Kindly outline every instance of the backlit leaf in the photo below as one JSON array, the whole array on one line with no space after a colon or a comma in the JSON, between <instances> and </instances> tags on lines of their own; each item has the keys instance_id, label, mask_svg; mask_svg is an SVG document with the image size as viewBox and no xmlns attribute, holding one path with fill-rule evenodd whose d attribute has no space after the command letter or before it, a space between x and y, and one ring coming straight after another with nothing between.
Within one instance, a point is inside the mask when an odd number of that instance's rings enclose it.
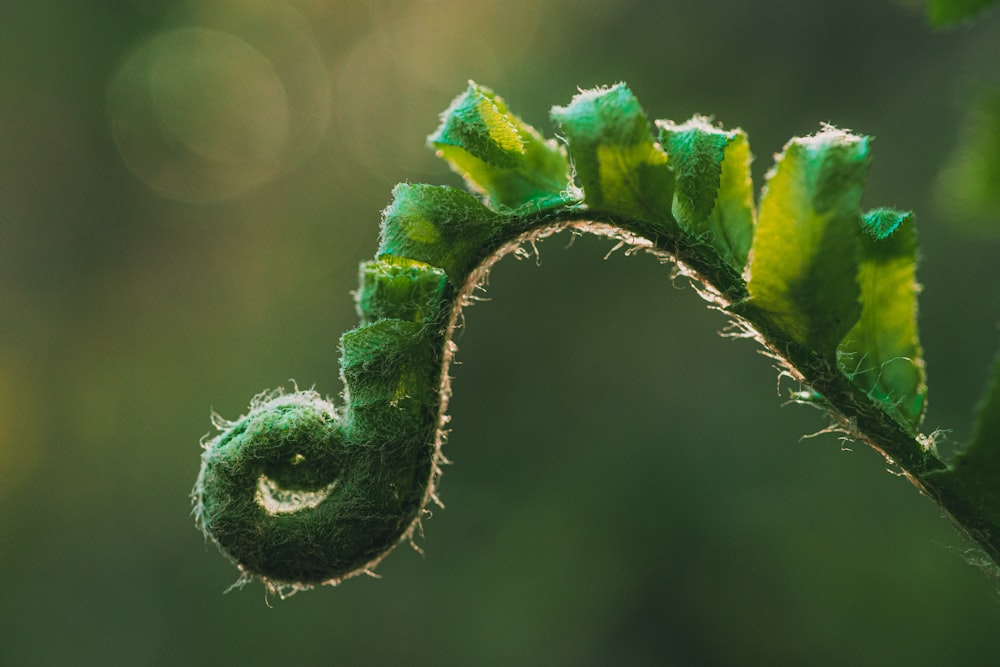
<instances>
[{"instance_id":1,"label":"backlit leaf","mask_svg":"<svg viewBox=\"0 0 1000 667\"><path fill-rule=\"evenodd\" d=\"M587 205L594 211L613 213L675 227L670 211L673 191L673 177L667 166L667 156L652 137L648 119L632 92L622 83L609 88L600 88L581 92L565 107L554 107L551 113L569 142L577 184L583 188Z\"/></svg>"},{"instance_id":2,"label":"backlit leaf","mask_svg":"<svg viewBox=\"0 0 1000 667\"><path fill-rule=\"evenodd\" d=\"M519 208L525 206L540 208L568 201L569 168L564 152L553 140L545 141L538 132L508 110L503 100L488 88L470 82L468 89L456 98L441 116L441 125L428 139L429 144L465 179L470 188L485 195L489 205L495 208Z\"/></svg>"},{"instance_id":3,"label":"backlit leaf","mask_svg":"<svg viewBox=\"0 0 1000 667\"><path fill-rule=\"evenodd\" d=\"M926 392L925 375L916 323L918 286L915 281L916 237L912 222L912 214L885 209L877 209L864 215L859 250L858 284L861 292L862 314L838 348L838 360L844 373L906 427L915 431L924 413Z\"/></svg>"},{"instance_id":4,"label":"backlit leaf","mask_svg":"<svg viewBox=\"0 0 1000 667\"><path fill-rule=\"evenodd\" d=\"M869 165L868 139L827 127L812 137L791 139L769 174L761 201L753 246L748 289L751 299L736 310L751 311L798 343L826 358L833 359L839 343L860 316L859 289L856 281L859 226L859 204Z\"/></svg>"},{"instance_id":5,"label":"backlit leaf","mask_svg":"<svg viewBox=\"0 0 1000 667\"><path fill-rule=\"evenodd\" d=\"M673 215L682 229L692 235L706 240L732 268L742 271L746 264L753 237L754 224L753 191L750 173L751 156L747 139L741 130L725 131L712 126L707 119L697 116L680 126L667 121L655 121L660 131L660 141L669 158L669 165L675 176L675 188L672 209Z\"/></svg>"}]
</instances>

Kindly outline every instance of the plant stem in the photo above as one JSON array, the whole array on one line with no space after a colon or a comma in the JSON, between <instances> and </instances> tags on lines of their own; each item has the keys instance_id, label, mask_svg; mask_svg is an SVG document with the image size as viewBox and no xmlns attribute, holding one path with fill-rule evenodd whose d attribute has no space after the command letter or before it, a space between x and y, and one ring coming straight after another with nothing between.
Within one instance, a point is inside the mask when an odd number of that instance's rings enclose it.
<instances>
[{"instance_id":1,"label":"plant stem","mask_svg":"<svg viewBox=\"0 0 1000 667\"><path fill-rule=\"evenodd\" d=\"M868 445L893 465L922 493L938 503L964 535L977 543L996 564L1000 564L1000 528L965 494L950 484L940 475L950 469L934 452L929 440L901 425L849 379L838 367L835 359L826 359L799 344L750 309L733 309L747 298L747 282L719 259L711 247L677 235L664 235L662 227L643 221L591 210L583 205L541 211L533 215L512 218L509 225L502 225L486 247L492 253L469 278L470 286L476 284L495 261L523 243L566 230L591 233L613 238L675 263L680 273L690 279L697 291L717 309L727 314L744 334L757 340L777 363L780 371L814 390L833 423L831 429Z\"/></svg>"}]
</instances>

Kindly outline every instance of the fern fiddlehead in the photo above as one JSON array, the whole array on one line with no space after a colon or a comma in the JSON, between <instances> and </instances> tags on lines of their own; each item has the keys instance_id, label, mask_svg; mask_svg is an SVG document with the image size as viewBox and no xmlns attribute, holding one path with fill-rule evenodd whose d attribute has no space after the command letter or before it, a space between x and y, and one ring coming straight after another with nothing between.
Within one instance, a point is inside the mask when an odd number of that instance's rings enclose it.
<instances>
[{"instance_id":1,"label":"fern fiddlehead","mask_svg":"<svg viewBox=\"0 0 1000 667\"><path fill-rule=\"evenodd\" d=\"M449 392L448 364L455 349L450 338L462 306L493 263L526 242L566 229L605 235L672 260L705 298L766 347L784 372L811 388L813 398L827 408L836 425L880 451L923 491L940 502L996 559L992 518L967 503L946 467L918 433L927 391L916 328L915 245L911 215L883 208L861 215L860 201L869 163L869 139L827 127L812 137L791 140L777 159L755 210L747 137L740 131L725 131L698 117L681 125L657 120L655 139L644 111L625 85L582 92L567 106L552 109L566 146L548 141L514 115L492 91L472 83L450 106L429 142L476 194L445 186L399 184L385 213L376 259L362 264L357 306L361 323L340 338L344 407L334 406L312 391L258 396L246 417L218 424L221 433L204 444L201 471L193 493L197 522L247 578L255 576L282 593L342 579L369 570L418 527L423 508L435 495Z\"/></svg>"}]
</instances>

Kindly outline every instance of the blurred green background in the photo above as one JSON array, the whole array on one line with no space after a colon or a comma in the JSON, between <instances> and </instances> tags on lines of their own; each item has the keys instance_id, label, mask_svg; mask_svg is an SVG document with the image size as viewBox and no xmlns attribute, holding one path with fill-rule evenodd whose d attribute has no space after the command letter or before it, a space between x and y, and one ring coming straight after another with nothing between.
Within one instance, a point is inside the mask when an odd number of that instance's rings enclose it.
<instances>
[{"instance_id":1,"label":"blurred green background","mask_svg":"<svg viewBox=\"0 0 1000 667\"><path fill-rule=\"evenodd\" d=\"M926 430L945 428L944 450L963 440L997 340L1000 300L995 240L970 237L933 204L939 169L954 149L970 91L1000 80L1000 16L942 34L928 29L919 3L898 0L659 2L652 0L471 1L203 0L195 2L14 0L0 4L0 567L0 665L390 664L577 665L635 664L994 665L1000 660L1000 605L996 585L963 560L964 544L937 510L871 452L829 436L799 440L826 425L819 412L781 405L771 364L749 343L716 336L724 321L649 256L607 255L608 240L558 236L541 244L541 263L505 259L490 276L489 303L470 309L460 335L442 499L420 540L425 556L402 546L379 567L380 580L360 578L278 602L256 584L223 595L238 574L194 528L189 499L211 410L236 418L257 391L296 382L337 395L337 337L356 322L352 299L359 263L375 251L379 214L397 181L459 182L423 145L439 114L471 78L495 88L523 118L551 135L547 108L567 102L578 88L627 80L651 116L682 121L697 111L749 132L759 179L789 136L813 132L823 120L877 137L866 204L916 209L923 255L921 323L932 392Z\"/></svg>"}]
</instances>

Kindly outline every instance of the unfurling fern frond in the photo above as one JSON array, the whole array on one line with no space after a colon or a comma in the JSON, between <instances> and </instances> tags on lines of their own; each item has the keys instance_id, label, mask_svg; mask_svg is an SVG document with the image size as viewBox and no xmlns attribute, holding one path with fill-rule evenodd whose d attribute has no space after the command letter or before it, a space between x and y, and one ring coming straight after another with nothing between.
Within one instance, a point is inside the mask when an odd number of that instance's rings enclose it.
<instances>
[{"instance_id":1,"label":"unfurling fern frond","mask_svg":"<svg viewBox=\"0 0 1000 667\"><path fill-rule=\"evenodd\" d=\"M742 131L719 129L701 116L680 124L649 120L631 91L623 84L583 92L551 113L566 144L547 140L511 112L491 90L473 83L449 108L428 143L464 178L472 193L446 186L400 184L384 213L380 243L374 260L362 264L357 304L361 324L340 339L345 404L337 407L310 391L259 397L245 417L221 425L221 432L204 446L202 469L193 493L197 523L248 578L257 577L283 593L369 571L398 543L414 533L440 473L442 435L449 394L448 366L455 348L450 340L461 309L492 263L524 243L565 229L610 236L673 261L705 297L759 341L788 374L806 384L837 426L884 454L922 491L934 499L997 561L1000 551L1000 443L991 425L1000 410L995 381L978 437L954 469L946 467L919 432L927 389L916 326L915 237L911 214L883 208L862 214L860 203L870 161L868 138L830 127L788 142L767 176L757 208L754 203L748 140Z\"/></svg>"}]
</instances>

